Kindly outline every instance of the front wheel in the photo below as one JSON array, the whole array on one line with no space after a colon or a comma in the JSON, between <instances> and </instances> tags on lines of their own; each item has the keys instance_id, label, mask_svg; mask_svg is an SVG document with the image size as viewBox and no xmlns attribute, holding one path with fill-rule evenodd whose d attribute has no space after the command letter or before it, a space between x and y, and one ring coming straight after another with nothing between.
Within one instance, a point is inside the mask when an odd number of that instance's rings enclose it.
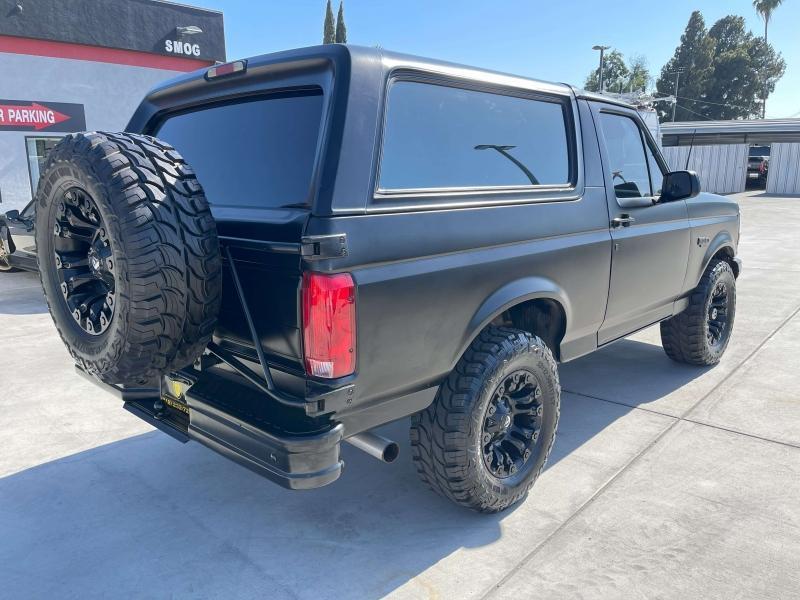
<instances>
[{"instance_id":1,"label":"front wheel","mask_svg":"<svg viewBox=\"0 0 800 600\"><path fill-rule=\"evenodd\" d=\"M522 500L541 472L554 443L560 409L560 387L555 358L542 340L524 331L502 327L488 327L475 339L441 387L432 405L413 417L411 431L412 456L419 476L431 489L460 505L482 512L499 512Z\"/></svg>"},{"instance_id":2,"label":"front wheel","mask_svg":"<svg viewBox=\"0 0 800 600\"><path fill-rule=\"evenodd\" d=\"M681 313L661 322L660 327L662 344L667 355L673 360L689 364L705 366L716 364L721 358L729 342L733 327L736 307L736 280L730 264L723 260L713 260L706 269L698 285L691 294L688 307Z\"/></svg>"},{"instance_id":3,"label":"front wheel","mask_svg":"<svg viewBox=\"0 0 800 600\"><path fill-rule=\"evenodd\" d=\"M10 264L10 254L11 254L8 242L6 236L5 227L0 227L0 272L8 272L17 270Z\"/></svg>"}]
</instances>

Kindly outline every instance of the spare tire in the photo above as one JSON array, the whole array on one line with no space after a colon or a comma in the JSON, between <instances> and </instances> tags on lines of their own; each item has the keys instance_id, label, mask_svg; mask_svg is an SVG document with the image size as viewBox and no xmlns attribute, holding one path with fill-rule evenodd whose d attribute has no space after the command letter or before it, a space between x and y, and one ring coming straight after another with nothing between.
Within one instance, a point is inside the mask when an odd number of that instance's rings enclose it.
<instances>
[{"instance_id":1,"label":"spare tire","mask_svg":"<svg viewBox=\"0 0 800 600\"><path fill-rule=\"evenodd\" d=\"M42 173L36 196L36 241L40 277L51 315L61 338L80 367L109 384L149 385L162 374L188 365L201 354L213 334L221 298L222 281L220 252L214 219L193 170L171 146L154 138L135 134L91 132L68 135L52 149Z\"/></svg>"}]
</instances>

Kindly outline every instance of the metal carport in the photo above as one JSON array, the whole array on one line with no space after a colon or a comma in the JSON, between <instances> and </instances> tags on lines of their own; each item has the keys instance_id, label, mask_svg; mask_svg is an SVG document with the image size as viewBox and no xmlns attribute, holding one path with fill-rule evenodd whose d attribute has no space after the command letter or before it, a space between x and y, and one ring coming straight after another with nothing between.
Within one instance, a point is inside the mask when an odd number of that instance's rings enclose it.
<instances>
[{"instance_id":1,"label":"metal carport","mask_svg":"<svg viewBox=\"0 0 800 600\"><path fill-rule=\"evenodd\" d=\"M748 149L751 145L771 145L771 152L766 192L777 194L800 194L800 119L770 119L764 120L715 121L662 123L662 145L665 157L671 168L676 170L688 168L698 172L704 190L719 193L737 193L745 190Z\"/></svg>"}]
</instances>

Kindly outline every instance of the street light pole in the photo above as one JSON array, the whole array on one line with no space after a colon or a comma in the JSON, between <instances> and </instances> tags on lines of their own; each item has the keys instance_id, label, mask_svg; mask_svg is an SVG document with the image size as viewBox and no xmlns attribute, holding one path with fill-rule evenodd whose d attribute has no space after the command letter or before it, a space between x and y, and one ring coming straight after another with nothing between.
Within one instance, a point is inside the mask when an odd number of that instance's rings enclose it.
<instances>
[{"instance_id":1,"label":"street light pole","mask_svg":"<svg viewBox=\"0 0 800 600\"><path fill-rule=\"evenodd\" d=\"M610 48L610 46L596 45L591 49L600 52L599 65L599 92L602 94L604 91L604 51Z\"/></svg>"}]
</instances>

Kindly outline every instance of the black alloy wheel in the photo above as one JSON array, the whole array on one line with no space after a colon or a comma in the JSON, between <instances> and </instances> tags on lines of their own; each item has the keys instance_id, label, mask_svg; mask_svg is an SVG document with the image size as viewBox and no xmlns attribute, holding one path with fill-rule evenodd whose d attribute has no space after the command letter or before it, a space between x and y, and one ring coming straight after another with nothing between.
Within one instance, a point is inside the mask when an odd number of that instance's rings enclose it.
<instances>
[{"instance_id":1,"label":"black alloy wheel","mask_svg":"<svg viewBox=\"0 0 800 600\"><path fill-rule=\"evenodd\" d=\"M482 512L496 512L506 509L523 499L542 471L553 446L560 412L560 387L556 362L552 352L540 338L526 331L507 327L488 326L474 339L445 381L440 386L435 399L427 408L413 416L410 431L412 457L420 478L433 490L460 505Z\"/></svg>"},{"instance_id":2,"label":"black alloy wheel","mask_svg":"<svg viewBox=\"0 0 800 600\"><path fill-rule=\"evenodd\" d=\"M543 413L543 406L541 400L541 388L532 372L525 370L518 370L505 377L496 388L487 407L482 433L483 457L486 467L495 477L502 479L517 474L524 474L533 450L539 438Z\"/></svg>"},{"instance_id":3,"label":"black alloy wheel","mask_svg":"<svg viewBox=\"0 0 800 600\"><path fill-rule=\"evenodd\" d=\"M79 326L90 335L101 335L107 330L113 318L115 303L115 279L111 245L107 234L107 230L96 204L86 191L77 187L73 187L66 190L59 201L53 233L54 237L55 262L60 289L68 311Z\"/></svg>"},{"instance_id":4,"label":"black alloy wheel","mask_svg":"<svg viewBox=\"0 0 800 600\"><path fill-rule=\"evenodd\" d=\"M707 336L709 343L713 346L719 346L726 337L728 322L728 291L725 281L718 281L715 286L710 297L707 312Z\"/></svg>"}]
</instances>

